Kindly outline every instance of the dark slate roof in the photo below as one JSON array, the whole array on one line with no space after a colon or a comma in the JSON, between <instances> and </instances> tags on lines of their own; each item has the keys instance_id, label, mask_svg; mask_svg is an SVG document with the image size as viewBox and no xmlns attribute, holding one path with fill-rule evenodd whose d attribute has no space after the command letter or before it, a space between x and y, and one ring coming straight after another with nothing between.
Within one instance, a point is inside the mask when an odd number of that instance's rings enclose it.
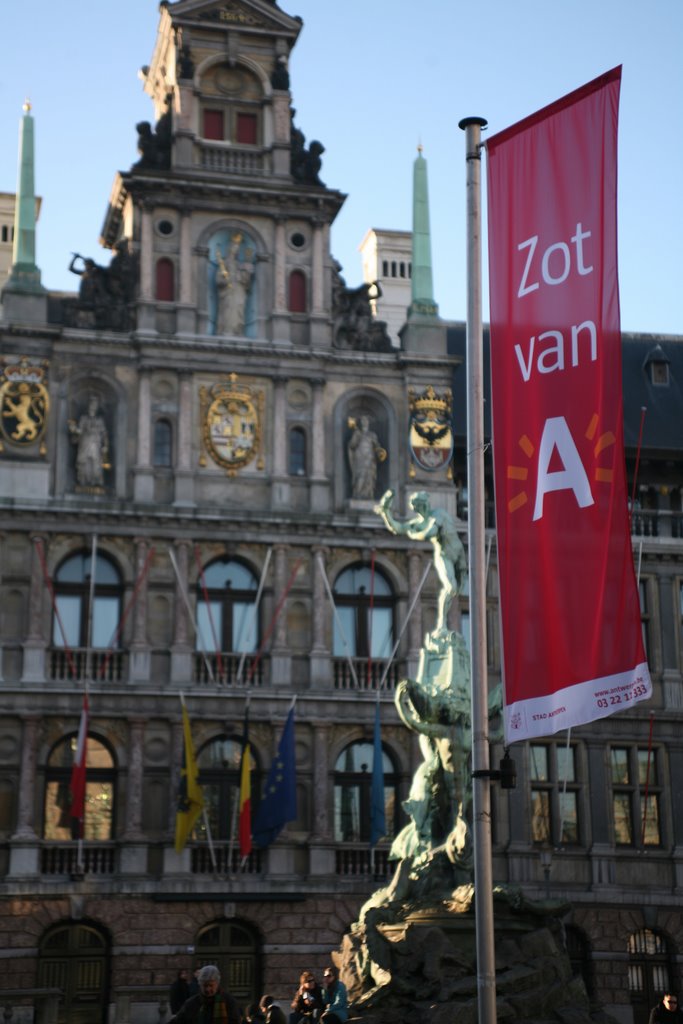
<instances>
[{"instance_id":1,"label":"dark slate roof","mask_svg":"<svg viewBox=\"0 0 683 1024\"><path fill-rule=\"evenodd\" d=\"M643 429L642 451L683 452L683 336L624 333L622 337L622 356L625 444L627 448L636 448L641 419L641 407L646 407ZM466 382L465 356L466 352L466 328L464 323L452 323L447 328L448 350L450 354L461 356L464 362L453 371L453 425L456 439L465 439L467 430ZM485 437L490 439L490 374L489 331L484 327L484 392L485 398L484 421ZM653 384L652 363L658 361L668 364L669 384Z\"/></svg>"}]
</instances>

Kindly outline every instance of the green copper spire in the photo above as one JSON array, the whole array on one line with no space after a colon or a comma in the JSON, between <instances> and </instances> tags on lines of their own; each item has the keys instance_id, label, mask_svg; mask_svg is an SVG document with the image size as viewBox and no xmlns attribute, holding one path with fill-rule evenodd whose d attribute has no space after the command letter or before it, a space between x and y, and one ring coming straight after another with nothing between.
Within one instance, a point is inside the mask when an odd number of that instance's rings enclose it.
<instances>
[{"instance_id":1,"label":"green copper spire","mask_svg":"<svg viewBox=\"0 0 683 1024\"><path fill-rule=\"evenodd\" d=\"M414 163L413 182L413 227L412 250L412 299L408 314L409 319L415 316L438 318L438 307L435 302L433 292L427 173L427 164L422 155L422 146L418 146L418 155Z\"/></svg>"},{"instance_id":2,"label":"green copper spire","mask_svg":"<svg viewBox=\"0 0 683 1024\"><path fill-rule=\"evenodd\" d=\"M35 261L36 221L36 202L34 180L34 122L30 113L31 105L27 100L23 106L24 114L20 126L18 180L15 210L13 255L13 262L6 288L15 292L40 293L44 291L40 279L40 272Z\"/></svg>"}]
</instances>

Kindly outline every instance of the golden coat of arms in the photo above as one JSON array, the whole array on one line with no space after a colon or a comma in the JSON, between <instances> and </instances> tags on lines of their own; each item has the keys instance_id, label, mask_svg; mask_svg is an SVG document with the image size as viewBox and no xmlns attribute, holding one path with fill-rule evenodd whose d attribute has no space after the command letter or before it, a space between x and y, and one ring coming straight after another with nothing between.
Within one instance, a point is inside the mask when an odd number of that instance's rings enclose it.
<instances>
[{"instance_id":1,"label":"golden coat of arms","mask_svg":"<svg viewBox=\"0 0 683 1024\"><path fill-rule=\"evenodd\" d=\"M265 468L262 453L262 432L264 401L264 393L245 384L238 383L237 374L231 373L227 381L222 381L209 387L200 386L201 425L204 447L215 463L223 467L230 476L256 459L258 469ZM206 466L206 457L202 455L199 465Z\"/></svg>"},{"instance_id":2,"label":"golden coat of arms","mask_svg":"<svg viewBox=\"0 0 683 1024\"><path fill-rule=\"evenodd\" d=\"M414 461L422 470L435 471L450 466L454 443L451 423L452 405L452 396L449 388L438 394L430 384L422 393L417 394L413 388L409 390L410 425L409 446ZM415 474L414 467L411 475Z\"/></svg>"},{"instance_id":3,"label":"golden coat of arms","mask_svg":"<svg viewBox=\"0 0 683 1024\"><path fill-rule=\"evenodd\" d=\"M23 449L38 444L40 454L45 456L47 449L44 441L49 407L49 395L44 382L46 363L41 366L30 363L27 358L21 358L19 363L5 366L0 377L0 451L4 450L4 442L15 448Z\"/></svg>"}]
</instances>

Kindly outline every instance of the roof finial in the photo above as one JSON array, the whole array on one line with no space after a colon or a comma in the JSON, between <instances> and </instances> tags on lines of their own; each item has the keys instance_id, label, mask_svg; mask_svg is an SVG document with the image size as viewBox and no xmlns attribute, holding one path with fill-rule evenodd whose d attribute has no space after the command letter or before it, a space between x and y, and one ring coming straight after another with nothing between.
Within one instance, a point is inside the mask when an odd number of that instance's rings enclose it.
<instances>
[{"instance_id":1,"label":"roof finial","mask_svg":"<svg viewBox=\"0 0 683 1024\"><path fill-rule=\"evenodd\" d=\"M24 113L30 113L32 106L30 99L27 97L24 102L23 105L23 109Z\"/></svg>"}]
</instances>

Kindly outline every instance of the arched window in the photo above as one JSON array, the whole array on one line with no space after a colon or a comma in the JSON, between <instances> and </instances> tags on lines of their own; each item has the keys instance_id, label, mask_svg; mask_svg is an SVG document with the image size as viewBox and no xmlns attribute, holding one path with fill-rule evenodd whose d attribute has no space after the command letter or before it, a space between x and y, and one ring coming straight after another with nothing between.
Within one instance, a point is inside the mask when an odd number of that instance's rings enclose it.
<instances>
[{"instance_id":1,"label":"arched window","mask_svg":"<svg viewBox=\"0 0 683 1024\"><path fill-rule=\"evenodd\" d=\"M58 615L53 616L52 643L55 648L83 648L106 649L119 646L116 635L122 608L123 585L119 571L109 558L97 553L95 560L95 584L91 587L92 556L90 552L83 551L66 559L57 570L54 581L56 604Z\"/></svg>"},{"instance_id":2,"label":"arched window","mask_svg":"<svg viewBox=\"0 0 683 1024\"><path fill-rule=\"evenodd\" d=\"M198 753L199 781L202 788L212 837L217 840L234 840L237 847L236 829L239 806L240 768L243 745L241 740L222 735L209 741ZM251 773L252 821L260 792L261 781L252 743L250 744L252 755ZM206 838L205 822L200 817L195 830L196 835L200 838Z\"/></svg>"},{"instance_id":3,"label":"arched window","mask_svg":"<svg viewBox=\"0 0 683 1024\"><path fill-rule=\"evenodd\" d=\"M45 934L40 942L38 962L38 988L61 988L58 1021L103 1021L108 1009L110 944L107 937L99 927L83 922L53 925Z\"/></svg>"},{"instance_id":4,"label":"arched window","mask_svg":"<svg viewBox=\"0 0 683 1024\"><path fill-rule=\"evenodd\" d=\"M156 262L156 299L160 301L174 301L175 293L175 275L174 264L169 258L163 257Z\"/></svg>"},{"instance_id":5,"label":"arched window","mask_svg":"<svg viewBox=\"0 0 683 1024\"><path fill-rule=\"evenodd\" d=\"M217 651L239 653L253 653L259 648L259 625L255 600L259 583L253 573L239 561L221 560L208 565L198 583L197 630L197 650L212 653Z\"/></svg>"},{"instance_id":6,"label":"arched window","mask_svg":"<svg viewBox=\"0 0 683 1024\"><path fill-rule=\"evenodd\" d=\"M645 928L630 935L627 944L629 958L628 971L629 987L635 1020L647 1020L648 1012L661 998L664 993L676 990L676 981L672 967L672 960L666 939L661 933Z\"/></svg>"},{"instance_id":7,"label":"arched window","mask_svg":"<svg viewBox=\"0 0 683 1024\"><path fill-rule=\"evenodd\" d=\"M305 313L307 308L307 294L306 277L302 271L297 269L292 271L289 277L288 311L295 313Z\"/></svg>"},{"instance_id":8,"label":"arched window","mask_svg":"<svg viewBox=\"0 0 683 1024\"><path fill-rule=\"evenodd\" d=\"M289 437L289 475L296 476L304 476L306 473L306 435L304 429L300 427L294 427L290 430Z\"/></svg>"},{"instance_id":9,"label":"arched window","mask_svg":"<svg viewBox=\"0 0 683 1024\"><path fill-rule=\"evenodd\" d=\"M344 571L338 576L334 586L334 598L337 614L334 618L333 653L334 657L349 657L385 659L390 656L393 645L394 611L395 599L389 582L377 567L373 572L370 566L359 564Z\"/></svg>"},{"instance_id":10,"label":"arched window","mask_svg":"<svg viewBox=\"0 0 683 1024\"><path fill-rule=\"evenodd\" d=\"M172 428L170 422L165 419L159 419L155 421L154 430L153 461L154 466L161 467L172 467Z\"/></svg>"},{"instance_id":11,"label":"arched window","mask_svg":"<svg viewBox=\"0 0 683 1024\"><path fill-rule=\"evenodd\" d=\"M335 842L369 842L371 825L371 789L374 753L372 742L355 742L346 747L337 760L334 775L334 820ZM384 780L386 838L391 838L397 833L397 815L399 806L395 768L389 754L383 748L382 757Z\"/></svg>"},{"instance_id":12,"label":"arched window","mask_svg":"<svg viewBox=\"0 0 683 1024\"><path fill-rule=\"evenodd\" d=\"M221 983L236 999L240 1005L245 1006L258 1001L262 992L262 981L260 967L262 960L260 941L253 927L247 922L235 920L222 920L207 925L200 930L195 941L195 959L200 965L211 964L217 966L221 975Z\"/></svg>"},{"instance_id":13,"label":"arched window","mask_svg":"<svg viewBox=\"0 0 683 1024\"><path fill-rule=\"evenodd\" d=\"M83 838L87 841L108 841L114 839L115 817L115 784L116 778L114 758L108 747L99 739L89 733L87 742L84 829ZM46 840L65 841L78 838L78 828L76 820L70 816L70 781L78 734L73 734L58 742L53 748L48 758L45 774L44 815L43 835Z\"/></svg>"}]
</instances>

